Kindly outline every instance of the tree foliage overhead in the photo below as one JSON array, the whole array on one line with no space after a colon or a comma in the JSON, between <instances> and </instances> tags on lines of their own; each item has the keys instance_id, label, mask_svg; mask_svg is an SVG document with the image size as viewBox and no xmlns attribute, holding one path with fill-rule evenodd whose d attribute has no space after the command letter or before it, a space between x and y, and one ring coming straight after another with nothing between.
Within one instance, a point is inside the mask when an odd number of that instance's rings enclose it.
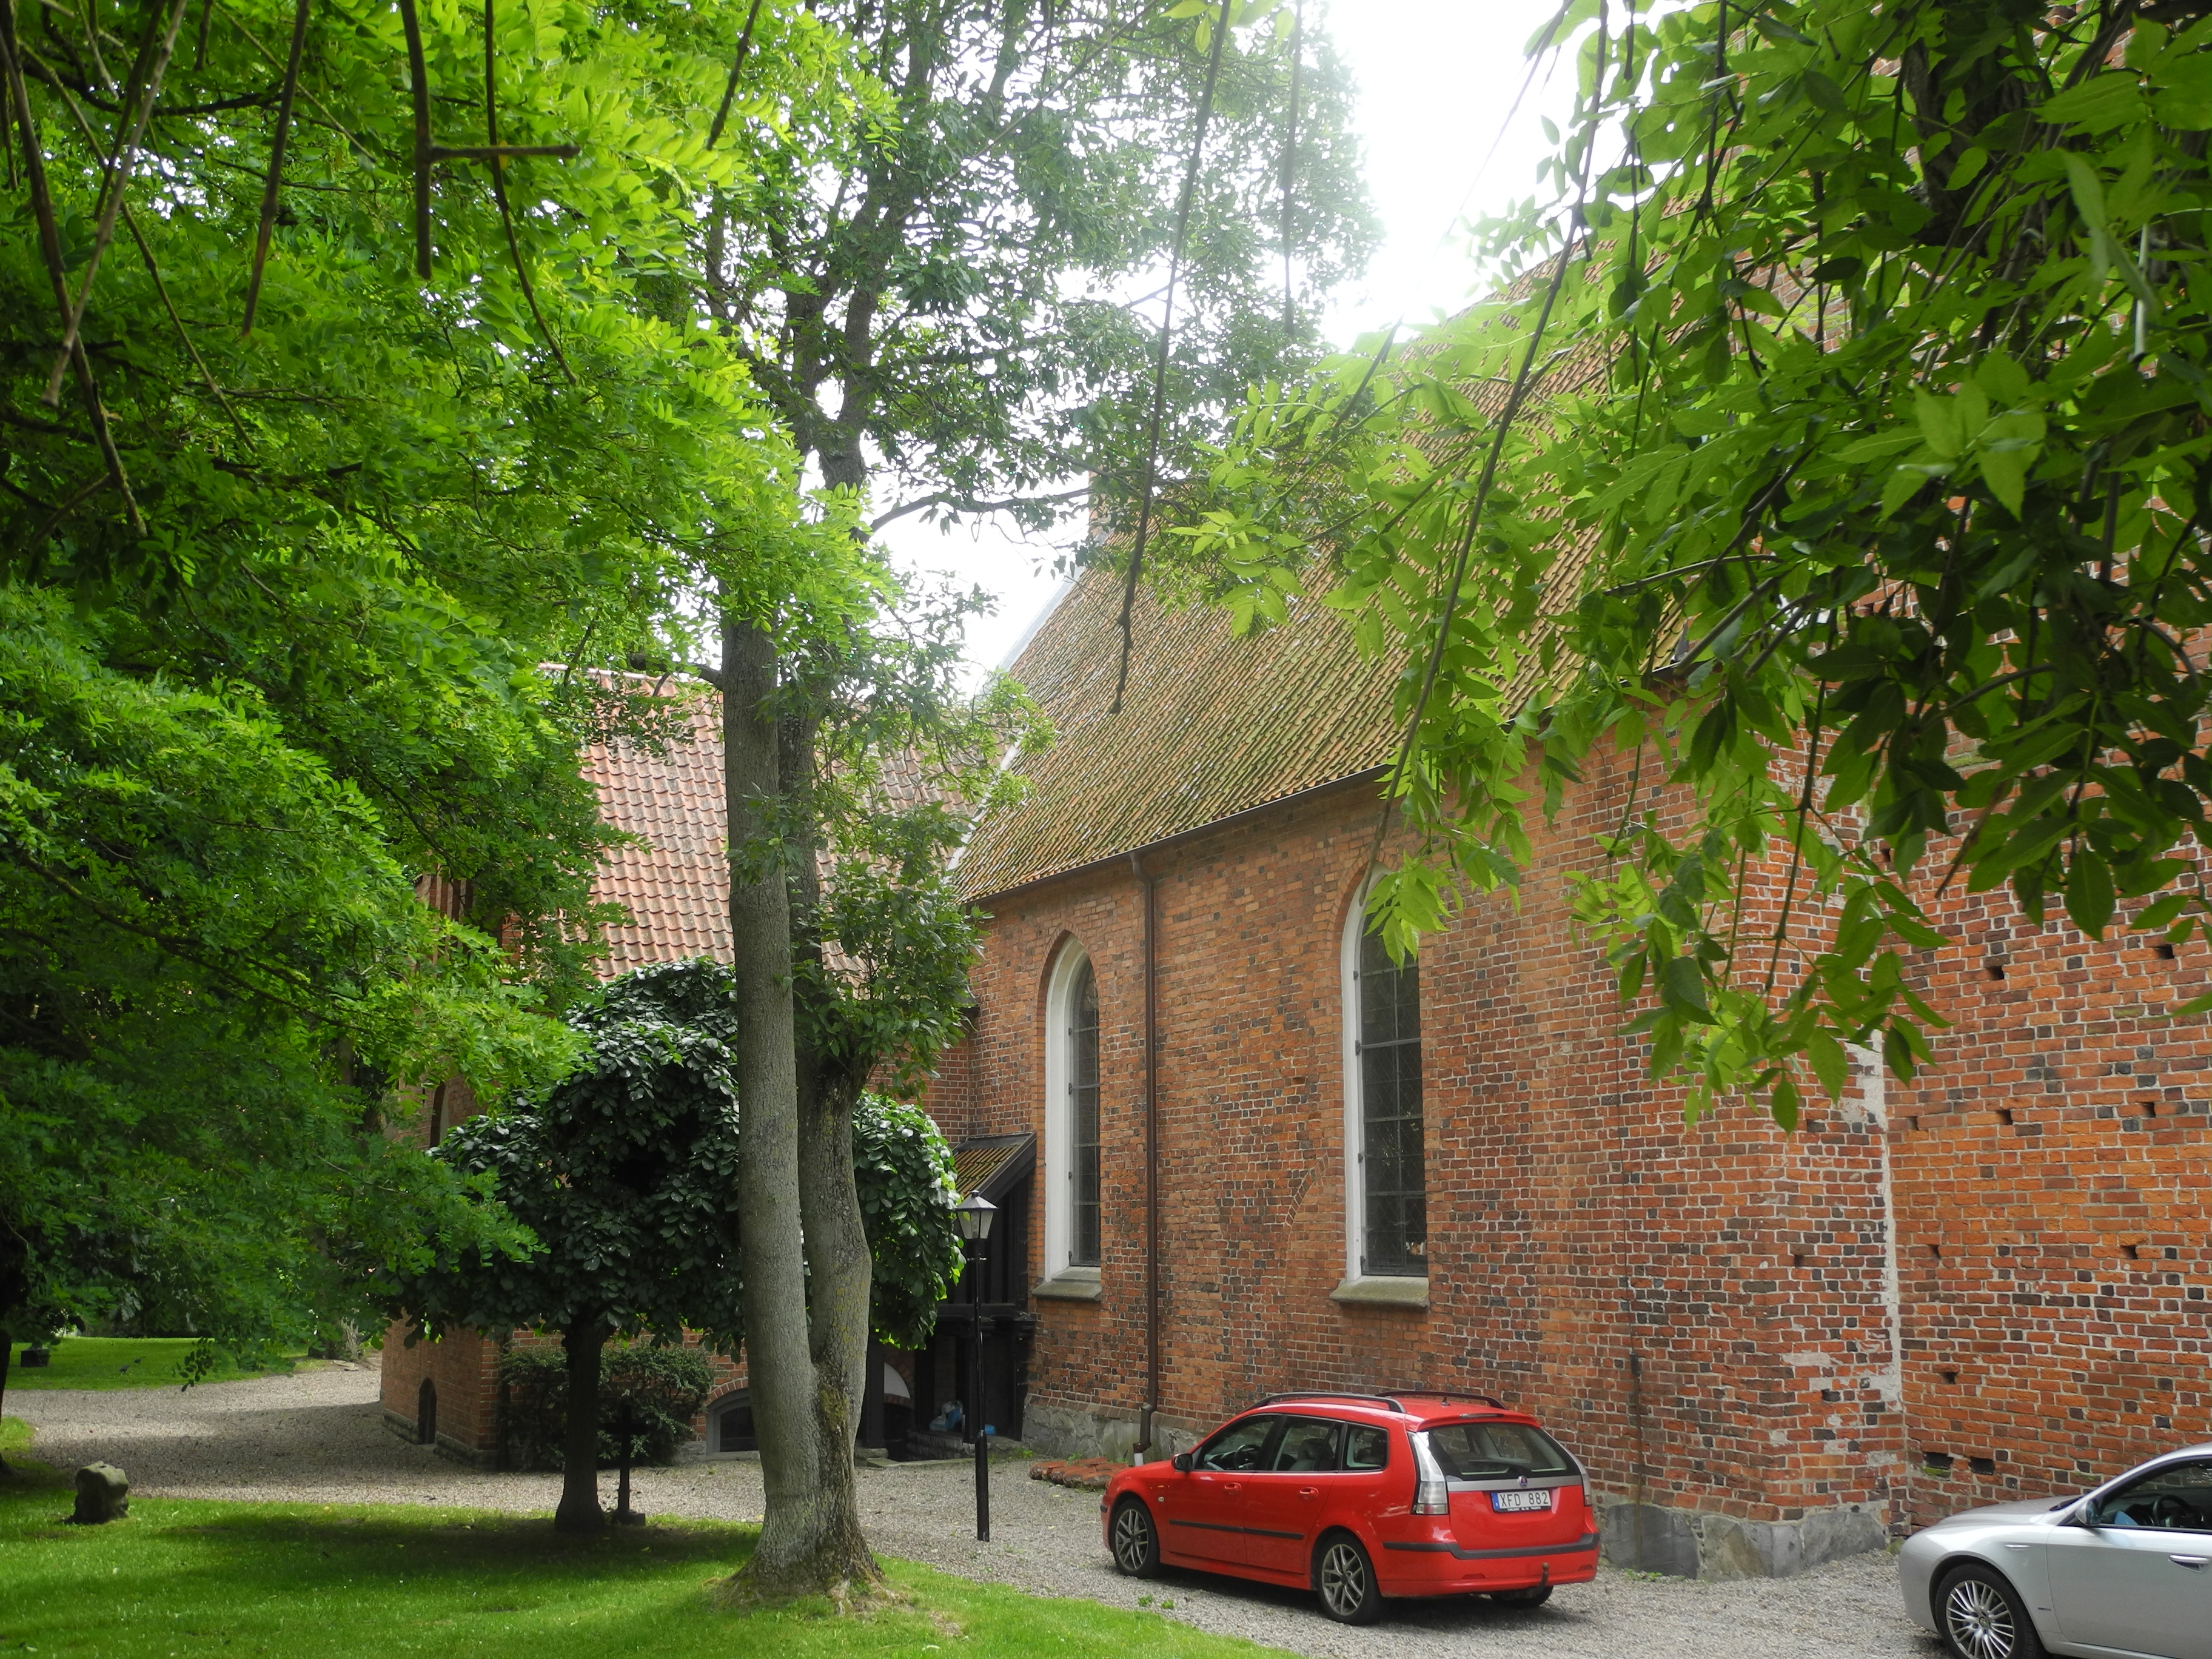
<instances>
[{"instance_id":1,"label":"tree foliage overhead","mask_svg":"<svg viewBox=\"0 0 2212 1659\"><path fill-rule=\"evenodd\" d=\"M1264 621L1301 580L1331 591L1374 649L1402 654L1412 741L1396 782L1422 852L1383 885L1378 904L1399 942L1442 922L1458 890L1516 878L1530 781L1548 809L1601 745L1634 751L1641 787L1575 898L1652 1038L1654 1073L1684 1075L1694 1111L1723 1091L1760 1089L1785 1125L1808 1089L1844 1087L1847 1043L1882 1038L1891 1066L1909 1077L1941 1018L1913 994L1900 953L1944 944L1925 912L1935 894L2008 886L2032 920L2057 909L2093 938L2121 922L2188 939L2208 921L2195 844L2211 787L2201 644L2212 610L2207 130L2212 127L2212 19L2200 3L1778 0L1642 12L1573 0L1545 38L1577 64L1582 94L1540 201L1487 228L1508 285L1432 335L1395 375L1353 362L1294 397L1255 402L1214 477L1231 495L1194 538L1247 615Z\"/></svg>"},{"instance_id":2,"label":"tree foliage overhead","mask_svg":"<svg viewBox=\"0 0 2212 1659\"><path fill-rule=\"evenodd\" d=\"M797 457L726 344L665 303L692 230L690 204L749 176L752 138L856 97L837 37L797 15L745 81L742 130L704 142L748 6L440 8L99 0L75 8L13 6L0 19L0 97L7 141L0 245L0 1320L122 1312L158 1286L165 1322L244 1339L358 1310L359 1271L409 1237L497 1245L509 1235L440 1167L383 1133L393 1083L463 1073L486 1095L558 1073L574 1045L547 1013L585 985L604 917L589 883L611 841L577 758L599 737L655 735L656 702L612 696L583 667L686 641L702 569L765 594L870 592L841 525L803 507ZM463 899L447 916L416 902L416 879L434 872ZM497 143L556 152L489 161L459 152Z\"/></svg>"},{"instance_id":3,"label":"tree foliage overhead","mask_svg":"<svg viewBox=\"0 0 2212 1659\"><path fill-rule=\"evenodd\" d=\"M756 171L723 191L705 231L703 300L738 341L758 382L830 484L860 486L881 467L878 511L970 512L1008 501L1032 527L1060 515L1049 491L1096 472L1123 499L1137 488L1157 332L1157 307L1206 53L1200 39L1221 7L952 0L837 0L810 14L843 33L881 98L854 119L794 125ZM1248 383L1309 359L1319 297L1364 261L1373 236L1347 124L1349 86L1325 34L1305 31L1293 131L1291 10L1279 0L1243 0L1224 61L1193 222L1170 371L1169 456L1179 463ZM1285 147L1291 146L1291 295L1285 295ZM782 49L764 14L752 65Z\"/></svg>"}]
</instances>

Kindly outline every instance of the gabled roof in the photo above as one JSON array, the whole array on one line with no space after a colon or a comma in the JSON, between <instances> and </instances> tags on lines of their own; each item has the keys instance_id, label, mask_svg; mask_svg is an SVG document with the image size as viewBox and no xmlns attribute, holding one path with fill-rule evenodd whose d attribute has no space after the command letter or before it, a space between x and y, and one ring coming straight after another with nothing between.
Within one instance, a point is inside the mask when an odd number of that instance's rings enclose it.
<instances>
[{"instance_id":1,"label":"gabled roof","mask_svg":"<svg viewBox=\"0 0 2212 1659\"><path fill-rule=\"evenodd\" d=\"M962 1197L977 1196L998 1204L1035 1168L1036 1137L1030 1133L1016 1133L965 1139L952 1148L957 1186Z\"/></svg>"},{"instance_id":2,"label":"gabled roof","mask_svg":"<svg viewBox=\"0 0 2212 1659\"><path fill-rule=\"evenodd\" d=\"M1119 664L1121 579L1103 567L1085 573L1066 593L1010 668L1054 725L1054 743L1017 764L1032 787L1025 800L984 817L955 871L963 892L978 899L1122 854L1322 785L1371 772L1390 761L1396 735L1390 710L1397 665L1364 659L1342 617L1310 600L1295 606L1289 622L1252 637L1237 638L1226 611L1209 604L1170 610L1143 591L1133 619L1135 645L1122 710L1110 713Z\"/></svg>"}]
</instances>

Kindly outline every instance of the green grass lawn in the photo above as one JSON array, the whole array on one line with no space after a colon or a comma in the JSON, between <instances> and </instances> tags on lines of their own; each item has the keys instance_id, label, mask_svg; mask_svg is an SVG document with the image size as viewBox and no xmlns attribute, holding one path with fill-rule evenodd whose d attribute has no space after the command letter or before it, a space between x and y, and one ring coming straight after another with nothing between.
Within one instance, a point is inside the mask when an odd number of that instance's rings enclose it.
<instances>
[{"instance_id":1,"label":"green grass lawn","mask_svg":"<svg viewBox=\"0 0 2212 1659\"><path fill-rule=\"evenodd\" d=\"M19 1364L24 1344L15 1344L6 1382L6 1390L55 1389L102 1389L179 1384L179 1367L198 1344L195 1339L70 1337L56 1342L52 1348L52 1364L47 1367L27 1370ZM240 1369L233 1362L219 1365L204 1381L225 1381L270 1373Z\"/></svg>"},{"instance_id":2,"label":"green grass lawn","mask_svg":"<svg viewBox=\"0 0 2212 1659\"><path fill-rule=\"evenodd\" d=\"M755 1529L711 1522L658 1523L583 1542L556 1538L549 1521L450 1510L222 1504L133 1498L130 1518L100 1528L60 1525L71 1495L44 1471L0 1487L0 1656L34 1650L45 1659L195 1659L198 1656L356 1659L364 1652L553 1659L636 1654L659 1659L817 1659L935 1653L969 1659L1109 1654L1123 1659L1249 1659L1270 1650L1200 1633L1156 1614L1110 1609L1091 1601L1036 1598L902 1563L888 1564L893 1584L913 1599L906 1605L840 1617L824 1602L743 1614L714 1606L708 1591L750 1551Z\"/></svg>"}]
</instances>

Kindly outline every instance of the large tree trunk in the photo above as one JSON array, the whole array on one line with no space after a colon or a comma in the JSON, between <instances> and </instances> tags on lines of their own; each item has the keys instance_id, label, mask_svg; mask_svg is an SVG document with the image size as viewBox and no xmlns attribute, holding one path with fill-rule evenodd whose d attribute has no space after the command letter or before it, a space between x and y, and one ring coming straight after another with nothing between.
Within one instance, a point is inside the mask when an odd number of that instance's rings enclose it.
<instances>
[{"instance_id":1,"label":"large tree trunk","mask_svg":"<svg viewBox=\"0 0 2212 1659\"><path fill-rule=\"evenodd\" d=\"M848 1407L819 1382L809 1334L801 1186L801 1128L791 977L791 913L783 860L759 855L781 791L775 712L776 650L764 629L725 611L723 673L726 800L732 862L731 914L737 1021L737 1079L741 1106L738 1194L749 1382L763 1465L765 1510L759 1545L732 1586L744 1600L774 1600L876 1580L879 1573L860 1536L851 1497L852 1426ZM843 1416L842 1443L824 1436L824 1421Z\"/></svg>"},{"instance_id":2,"label":"large tree trunk","mask_svg":"<svg viewBox=\"0 0 2212 1659\"><path fill-rule=\"evenodd\" d=\"M811 1348L816 1378L817 1431L823 1458L820 1524L842 1560L865 1564L867 1578L878 1574L858 1517L854 1455L864 1399L873 1266L856 1189L853 1158L853 1117L858 1089L815 1076L806 1079L800 1094L799 1193L808 1249Z\"/></svg>"},{"instance_id":3,"label":"large tree trunk","mask_svg":"<svg viewBox=\"0 0 2212 1659\"><path fill-rule=\"evenodd\" d=\"M12 1356L12 1332L9 1329L0 1326L0 1413L3 1413L6 1383ZM6 1463L3 1457L0 1457L0 1477L10 1476L14 1472Z\"/></svg>"},{"instance_id":4,"label":"large tree trunk","mask_svg":"<svg viewBox=\"0 0 2212 1659\"><path fill-rule=\"evenodd\" d=\"M587 1535L601 1531L606 1523L598 1493L598 1406L602 1352L610 1334L606 1325L595 1321L586 1326L569 1328L563 1335L567 1375L562 1494L555 1517L556 1531Z\"/></svg>"},{"instance_id":5,"label":"large tree trunk","mask_svg":"<svg viewBox=\"0 0 2212 1659\"><path fill-rule=\"evenodd\" d=\"M817 978L802 975L795 1006L799 1192L807 1258L810 1344L816 1376L817 1425L823 1457L824 1530L844 1537L852 1553L872 1559L859 1522L853 1456L864 1405L873 1265L858 1198L853 1160L853 1115L866 1073L821 1052L811 1038L808 998L831 996ZM801 964L818 968L823 953L818 912L822 901L818 848L811 840L786 872L793 917L793 957ZM812 792L821 721L811 708L786 711L779 721L781 783L787 798L805 798Z\"/></svg>"}]
</instances>

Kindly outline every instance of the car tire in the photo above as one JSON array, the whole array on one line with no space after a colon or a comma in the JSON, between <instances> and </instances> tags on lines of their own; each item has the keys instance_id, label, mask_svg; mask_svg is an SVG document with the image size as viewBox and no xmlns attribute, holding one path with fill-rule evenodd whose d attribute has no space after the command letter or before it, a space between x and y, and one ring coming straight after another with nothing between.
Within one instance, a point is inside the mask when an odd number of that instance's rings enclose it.
<instances>
[{"instance_id":1,"label":"car tire","mask_svg":"<svg viewBox=\"0 0 2212 1659\"><path fill-rule=\"evenodd\" d=\"M1498 1605L1518 1609L1532 1608L1542 1606L1551 1598L1553 1587L1549 1583L1491 1593L1491 1599Z\"/></svg>"},{"instance_id":2,"label":"car tire","mask_svg":"<svg viewBox=\"0 0 2212 1659\"><path fill-rule=\"evenodd\" d=\"M1125 1576L1152 1580L1160 1576L1161 1566L1158 1530L1148 1509L1139 1498L1124 1498L1112 1512L1109 1528L1109 1548L1117 1571Z\"/></svg>"},{"instance_id":3,"label":"car tire","mask_svg":"<svg viewBox=\"0 0 2212 1659\"><path fill-rule=\"evenodd\" d=\"M1326 1534L1317 1546L1313 1560L1312 1584L1326 1617L1350 1626L1372 1625L1381 1618L1384 1608L1370 1556L1359 1541L1348 1533L1340 1531Z\"/></svg>"},{"instance_id":4,"label":"car tire","mask_svg":"<svg viewBox=\"0 0 2212 1659\"><path fill-rule=\"evenodd\" d=\"M1935 1594L1933 1610L1946 1651L1955 1659L2045 1659L2045 1650L2023 1601L2006 1577L1992 1567L1970 1562L1945 1573Z\"/></svg>"}]
</instances>

